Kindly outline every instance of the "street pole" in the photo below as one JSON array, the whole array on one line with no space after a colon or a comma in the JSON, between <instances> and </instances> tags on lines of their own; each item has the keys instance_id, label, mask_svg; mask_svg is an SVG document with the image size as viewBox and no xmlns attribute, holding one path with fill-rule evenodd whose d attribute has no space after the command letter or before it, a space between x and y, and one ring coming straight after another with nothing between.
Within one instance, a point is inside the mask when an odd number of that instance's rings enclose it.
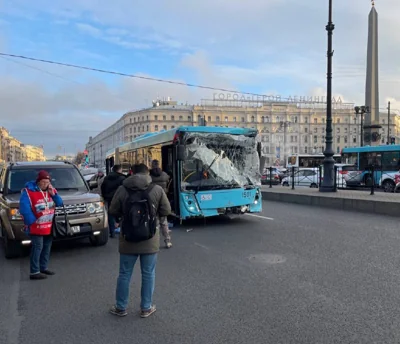
<instances>
[{"instance_id":1,"label":"street pole","mask_svg":"<svg viewBox=\"0 0 400 344\"><path fill-rule=\"evenodd\" d=\"M335 27L332 21L332 0L329 0L329 16L328 23L326 27L328 39L327 64L327 104L326 108L327 110L326 133L326 147L324 153L325 158L323 162L324 172L324 176L323 181L320 187L320 192L334 192L334 164L335 162L333 158L334 153L333 149L332 120L332 59L333 55L332 44L332 40L333 32Z\"/></svg>"},{"instance_id":2,"label":"street pole","mask_svg":"<svg viewBox=\"0 0 400 344\"><path fill-rule=\"evenodd\" d=\"M361 115L361 131L360 146L363 147L364 145L364 112L362 112Z\"/></svg>"},{"instance_id":3,"label":"street pole","mask_svg":"<svg viewBox=\"0 0 400 344\"><path fill-rule=\"evenodd\" d=\"M388 103L388 126L387 139L387 143L389 146L390 142L390 100Z\"/></svg>"}]
</instances>

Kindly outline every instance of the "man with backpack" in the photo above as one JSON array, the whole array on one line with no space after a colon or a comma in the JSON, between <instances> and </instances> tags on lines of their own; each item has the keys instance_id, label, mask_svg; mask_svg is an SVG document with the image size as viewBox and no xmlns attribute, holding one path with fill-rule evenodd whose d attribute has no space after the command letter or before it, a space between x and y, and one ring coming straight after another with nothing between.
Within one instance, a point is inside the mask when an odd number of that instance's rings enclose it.
<instances>
[{"instance_id":1,"label":"man with backpack","mask_svg":"<svg viewBox=\"0 0 400 344\"><path fill-rule=\"evenodd\" d=\"M171 207L167 197L162 187L153 184L147 166L143 164L134 165L134 174L126 179L116 192L109 210L110 214L115 217L120 224L121 232L119 242L120 265L116 291L116 302L110 311L113 315L126 316L129 297L130 282L136 261L140 259L142 280L141 291L141 317L146 318L155 312L156 308L153 302L153 295L155 284L155 271L160 244L159 217L170 215Z\"/></svg>"}]
</instances>

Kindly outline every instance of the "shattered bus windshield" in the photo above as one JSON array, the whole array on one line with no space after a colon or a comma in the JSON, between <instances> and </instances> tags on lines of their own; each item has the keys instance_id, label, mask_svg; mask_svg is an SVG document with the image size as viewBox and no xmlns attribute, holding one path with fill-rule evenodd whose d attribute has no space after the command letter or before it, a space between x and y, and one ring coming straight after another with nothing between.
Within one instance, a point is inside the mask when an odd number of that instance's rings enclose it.
<instances>
[{"instance_id":1,"label":"shattered bus windshield","mask_svg":"<svg viewBox=\"0 0 400 344\"><path fill-rule=\"evenodd\" d=\"M200 190L223 189L245 187L260 185L259 158L256 149L256 143L255 138L242 135L237 135L214 133L191 133L186 135L185 141L186 151L186 158L183 163L182 184L183 189L192 190Z\"/></svg>"}]
</instances>

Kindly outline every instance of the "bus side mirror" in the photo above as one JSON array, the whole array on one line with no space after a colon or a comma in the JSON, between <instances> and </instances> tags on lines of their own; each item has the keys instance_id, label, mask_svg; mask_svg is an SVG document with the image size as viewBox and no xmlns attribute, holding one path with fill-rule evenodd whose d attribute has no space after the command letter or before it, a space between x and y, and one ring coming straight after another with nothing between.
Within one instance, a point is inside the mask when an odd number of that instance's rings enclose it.
<instances>
[{"instance_id":1,"label":"bus side mirror","mask_svg":"<svg viewBox=\"0 0 400 344\"><path fill-rule=\"evenodd\" d=\"M180 161L184 161L185 159L185 146L180 144L176 146L176 152L177 160Z\"/></svg>"}]
</instances>

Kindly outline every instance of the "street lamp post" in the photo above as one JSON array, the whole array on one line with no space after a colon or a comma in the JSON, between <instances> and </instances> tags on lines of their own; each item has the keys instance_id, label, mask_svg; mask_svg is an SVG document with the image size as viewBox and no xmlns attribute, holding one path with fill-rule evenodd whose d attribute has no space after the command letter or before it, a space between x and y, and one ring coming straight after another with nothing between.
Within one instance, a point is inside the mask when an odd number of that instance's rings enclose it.
<instances>
[{"instance_id":1,"label":"street lamp post","mask_svg":"<svg viewBox=\"0 0 400 344\"><path fill-rule=\"evenodd\" d=\"M360 133L360 146L363 147L364 145L364 117L365 113L369 113L369 107L367 106L357 106L353 109L355 109L355 113L357 116L360 115L360 126L361 124Z\"/></svg>"},{"instance_id":2,"label":"street lamp post","mask_svg":"<svg viewBox=\"0 0 400 344\"><path fill-rule=\"evenodd\" d=\"M103 165L103 155L102 146L104 145L100 144L100 150L101 150L100 154L101 158L101 162L100 167L104 166Z\"/></svg>"},{"instance_id":3,"label":"street lamp post","mask_svg":"<svg viewBox=\"0 0 400 344\"><path fill-rule=\"evenodd\" d=\"M335 192L334 187L334 166L335 162L333 158L334 153L333 149L332 120L332 59L333 55L332 44L332 40L333 32L335 27L332 21L332 0L329 0L329 16L328 23L326 27L328 39L327 64L327 103L326 107L327 111L326 132L326 147L324 153L325 158L323 162L324 172L324 176L323 181L320 187L320 192Z\"/></svg>"}]
</instances>

